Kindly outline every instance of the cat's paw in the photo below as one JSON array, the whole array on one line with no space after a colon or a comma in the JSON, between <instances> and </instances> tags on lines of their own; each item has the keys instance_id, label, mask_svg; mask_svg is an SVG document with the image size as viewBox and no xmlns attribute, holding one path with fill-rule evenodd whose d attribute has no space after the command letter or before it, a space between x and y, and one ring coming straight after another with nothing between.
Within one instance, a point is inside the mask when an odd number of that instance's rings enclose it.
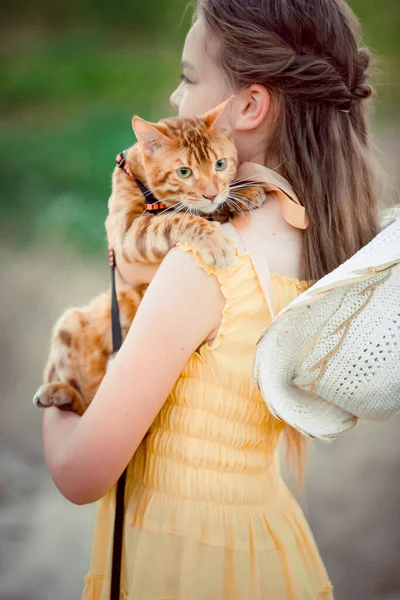
<instances>
[{"instance_id":1,"label":"cat's paw","mask_svg":"<svg viewBox=\"0 0 400 600\"><path fill-rule=\"evenodd\" d=\"M206 264L220 268L226 267L232 264L236 256L235 247L232 241L227 239L219 231L215 231L207 235L207 246L198 249L199 254Z\"/></svg>"},{"instance_id":2,"label":"cat's paw","mask_svg":"<svg viewBox=\"0 0 400 600\"><path fill-rule=\"evenodd\" d=\"M68 384L63 382L56 382L58 383L53 383L42 385L36 393L33 399L34 405L40 408L47 408L53 406L65 410L74 412L81 416L85 411L87 407L83 400L82 396L72 387Z\"/></svg>"},{"instance_id":3,"label":"cat's paw","mask_svg":"<svg viewBox=\"0 0 400 600\"><path fill-rule=\"evenodd\" d=\"M261 206L265 201L267 196L265 191L263 187L258 185L247 187L243 192L243 198L242 203L240 200L236 200L237 204L241 205L244 210L252 210Z\"/></svg>"}]
</instances>

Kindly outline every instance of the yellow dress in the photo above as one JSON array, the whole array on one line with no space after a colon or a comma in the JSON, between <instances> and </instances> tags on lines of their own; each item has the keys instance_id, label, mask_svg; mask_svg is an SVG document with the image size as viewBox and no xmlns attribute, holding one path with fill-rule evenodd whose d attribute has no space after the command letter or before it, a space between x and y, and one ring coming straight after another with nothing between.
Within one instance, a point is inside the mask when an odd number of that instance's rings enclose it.
<instances>
[{"instance_id":1,"label":"yellow dress","mask_svg":"<svg viewBox=\"0 0 400 600\"><path fill-rule=\"evenodd\" d=\"M200 267L218 278L226 303L220 328L215 341L203 344L190 358L158 416L129 464L127 477L121 600L332 600L332 588L305 517L280 476L277 447L284 425L270 415L253 380L253 364L256 342L270 321L268 309L248 253L239 253L234 263L225 269L217 269L207 266L190 246L181 244L183 250L193 252ZM114 488L99 502L95 522L90 569L81 600L109 600L115 493ZM271 278L275 307L280 310L306 288L308 284L276 275Z\"/></svg>"}]
</instances>

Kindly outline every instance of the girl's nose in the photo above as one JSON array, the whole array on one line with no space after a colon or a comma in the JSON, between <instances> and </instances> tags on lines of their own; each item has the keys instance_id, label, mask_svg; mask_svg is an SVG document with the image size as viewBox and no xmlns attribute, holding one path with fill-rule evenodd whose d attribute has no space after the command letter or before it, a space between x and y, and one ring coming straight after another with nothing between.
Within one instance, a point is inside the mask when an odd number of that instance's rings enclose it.
<instances>
[{"instance_id":1,"label":"girl's nose","mask_svg":"<svg viewBox=\"0 0 400 600\"><path fill-rule=\"evenodd\" d=\"M179 109L179 88L178 88L171 94L170 99L170 103L174 108Z\"/></svg>"}]
</instances>

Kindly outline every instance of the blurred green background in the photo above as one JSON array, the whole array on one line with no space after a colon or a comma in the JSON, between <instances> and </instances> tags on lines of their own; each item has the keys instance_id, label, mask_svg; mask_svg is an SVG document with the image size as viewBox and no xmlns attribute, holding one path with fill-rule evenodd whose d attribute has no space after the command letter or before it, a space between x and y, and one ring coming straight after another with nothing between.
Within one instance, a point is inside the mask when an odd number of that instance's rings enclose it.
<instances>
[{"instance_id":1,"label":"blurred green background","mask_svg":"<svg viewBox=\"0 0 400 600\"><path fill-rule=\"evenodd\" d=\"M21 0L8 4L0 19L0 338L0 598L4 600L68 600L79 598L88 566L94 506L77 507L65 500L55 487L44 463L41 437L42 413L30 404L46 361L52 325L67 306L82 305L110 285L104 225L115 154L134 142L131 121L133 113L155 120L173 113L168 97L179 81L181 48L192 16L186 0L107 0ZM313 444L307 476L306 512L336 591L335 600L400 600L400 450L399 419L382 424L363 424L330 446ZM350 0L364 26L365 42L377 55L374 78L377 92L373 124L378 145L390 159L383 169L392 173L395 191L400 189L400 127L398 122L400 99L400 0Z\"/></svg>"},{"instance_id":2,"label":"blurred green background","mask_svg":"<svg viewBox=\"0 0 400 600\"><path fill-rule=\"evenodd\" d=\"M134 113L155 120L173 113L167 99L179 80L181 48L191 17L186 0L153 0L146 2L122 0L116 3L102 0L72 0L67 3L47 0L24 0L10 7L6 20L1 23L1 46L0 145L2 149L0 168L0 220L9 242L28 243L38 239L55 237L58 242L78 243L88 250L97 250L104 241L104 221L115 154L135 142L130 122Z\"/></svg>"},{"instance_id":3,"label":"blurred green background","mask_svg":"<svg viewBox=\"0 0 400 600\"><path fill-rule=\"evenodd\" d=\"M2 234L10 244L25 245L37 240L51 240L76 245L87 251L97 251L104 243L103 224L115 154L135 141L130 124L133 113L155 120L173 113L167 101L179 77L182 44L190 22L191 10L186 0L120 0L116 3L103 0L71 0L67 3L47 0L22 0L8 6L0 26L0 112L0 188L0 218ZM400 98L400 0L351 0L351 4L362 21L366 42L377 54L375 81L378 92L375 115L376 124L395 118Z\"/></svg>"}]
</instances>

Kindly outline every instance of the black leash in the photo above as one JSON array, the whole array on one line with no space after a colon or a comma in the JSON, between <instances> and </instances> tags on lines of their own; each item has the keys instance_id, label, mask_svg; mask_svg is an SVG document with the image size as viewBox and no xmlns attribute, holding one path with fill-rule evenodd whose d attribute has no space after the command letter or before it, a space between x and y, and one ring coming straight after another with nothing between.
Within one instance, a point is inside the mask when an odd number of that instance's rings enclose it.
<instances>
[{"instance_id":1,"label":"black leash","mask_svg":"<svg viewBox=\"0 0 400 600\"><path fill-rule=\"evenodd\" d=\"M127 469L126 468L117 483L116 496L116 504L114 525L112 561L111 583L110 600L120 600L123 537L124 517L125 508L124 503L125 489ZM111 246L109 249L109 255L111 270L111 308L112 338L113 354L118 352L122 344L122 335L117 295L116 291L115 272L116 267L115 254ZM133 175L126 163L126 152L121 152L116 159L118 167L124 170L128 177L135 181L144 197L146 211L156 215L169 209L161 202L137 179ZM209 214L205 218L212 218Z\"/></svg>"},{"instance_id":2,"label":"black leash","mask_svg":"<svg viewBox=\"0 0 400 600\"><path fill-rule=\"evenodd\" d=\"M116 496L116 504L114 524L111 583L110 600L120 600L121 573L122 561L123 536L124 516L124 499L127 469L126 468L117 483ZM112 337L113 355L119 350L122 344L122 335L117 295L116 291L115 272L116 265L114 252L112 248L109 248L109 252L111 271L111 307Z\"/></svg>"},{"instance_id":3,"label":"black leash","mask_svg":"<svg viewBox=\"0 0 400 600\"><path fill-rule=\"evenodd\" d=\"M127 468L126 468L118 481L116 491L116 503L114 523L111 580L110 600L120 600L121 577L122 563L123 535L125 505L125 491ZM111 314L112 336L112 344L113 356L117 353L122 345L122 335L118 302L116 288L115 274L116 266L115 254L113 248L109 246L109 259L111 270ZM144 198L146 211L156 215L168 208L161 202L146 188L142 182L135 178L128 166L126 160L126 151L117 154L116 163L138 186Z\"/></svg>"},{"instance_id":4,"label":"black leash","mask_svg":"<svg viewBox=\"0 0 400 600\"><path fill-rule=\"evenodd\" d=\"M127 468L126 468L118 481L116 491L116 503L114 523L111 580L110 600L120 600L122 560L124 517L125 508L124 503ZM115 274L116 266L115 254L113 248L109 246L109 259L111 270L111 310L112 342L113 356L117 353L121 347L122 343L122 335L118 302L116 288ZM166 208L163 204L159 202L147 188L137 179L133 175L126 163L126 152L121 152L116 159L117 166L124 170L128 177L134 179L144 197L145 205L147 211L153 214L157 214Z\"/></svg>"}]
</instances>

